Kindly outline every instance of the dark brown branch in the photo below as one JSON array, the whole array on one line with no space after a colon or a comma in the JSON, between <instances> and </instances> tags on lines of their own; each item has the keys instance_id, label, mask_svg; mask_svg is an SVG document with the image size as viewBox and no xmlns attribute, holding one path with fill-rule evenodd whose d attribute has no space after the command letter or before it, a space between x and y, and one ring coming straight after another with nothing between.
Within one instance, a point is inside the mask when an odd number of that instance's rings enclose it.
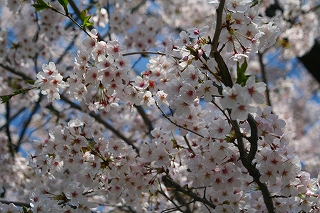
<instances>
[{"instance_id":1,"label":"dark brown branch","mask_svg":"<svg viewBox=\"0 0 320 213\"><path fill-rule=\"evenodd\" d=\"M220 0L219 6L216 11L216 17L217 15L216 23L216 27L212 43L211 44L211 48L210 57L214 57L214 53L217 52L218 44L219 39L221 31L222 31L222 17L225 1L226 0Z\"/></svg>"},{"instance_id":2,"label":"dark brown branch","mask_svg":"<svg viewBox=\"0 0 320 213\"><path fill-rule=\"evenodd\" d=\"M180 186L179 184L172 180L169 176L165 175L163 177L162 175L162 180L166 187L171 188L173 188L178 191L182 193L187 195L196 201L203 203L206 205L207 205L214 209L216 208L216 205L211 202L205 198L201 198L197 195L191 191L189 191Z\"/></svg>"},{"instance_id":3,"label":"dark brown branch","mask_svg":"<svg viewBox=\"0 0 320 213\"><path fill-rule=\"evenodd\" d=\"M42 97L44 96L40 95L39 100L35 104L33 109L30 114L28 118L23 124L23 128L20 134L20 136L15 148L15 151L18 152L19 147L21 144L23 140L27 129L32 119L32 118L37 111L40 105L40 103L42 99Z\"/></svg>"},{"instance_id":4,"label":"dark brown branch","mask_svg":"<svg viewBox=\"0 0 320 213\"><path fill-rule=\"evenodd\" d=\"M8 139L8 147L11 155L13 158L15 154L14 149L14 145L12 141L10 129L10 101L9 99L6 103L6 132Z\"/></svg>"},{"instance_id":5,"label":"dark brown branch","mask_svg":"<svg viewBox=\"0 0 320 213\"><path fill-rule=\"evenodd\" d=\"M30 80L33 79L29 77L23 73L19 72L12 68L8 66L1 63L0 62L0 66L5 69L16 75L21 77L22 79L26 80Z\"/></svg>"},{"instance_id":6,"label":"dark brown branch","mask_svg":"<svg viewBox=\"0 0 320 213\"><path fill-rule=\"evenodd\" d=\"M238 147L240 154L240 158L243 165L248 171L251 177L252 175L254 182L256 182L260 189L262 193L264 201L265 204L269 213L275 213L275 210L272 198L266 184L260 181L260 177L261 175L259 171L251 161L249 161L248 155L245 149L245 147L243 141L243 136L239 128L236 128L235 131L237 139ZM238 127L238 125L237 121L232 121L237 125Z\"/></svg>"},{"instance_id":7,"label":"dark brown branch","mask_svg":"<svg viewBox=\"0 0 320 213\"><path fill-rule=\"evenodd\" d=\"M253 177L254 182L256 182L260 189L262 193L264 201L269 213L274 213L275 211L273 201L267 186L265 183L260 182L260 177L261 175L259 171L256 167L252 162L254 158L257 151L257 142L258 140L256 123L253 117L249 113L248 118L248 122L250 126L251 130L251 135L249 141L251 144L250 150L248 154L245 148L243 140L243 136L240 130L238 122L235 120L231 120L231 124L235 130L240 157L242 163L244 167L248 170L249 174ZM217 64L221 63L223 68L224 68L224 72L222 76L222 81L226 86L233 87L233 82L229 80L231 79L230 72L226 66L224 61L219 52L214 52L214 56L217 57L218 55L218 59ZM231 110L229 108L228 112L231 114ZM219 69L221 69L220 67L219 65Z\"/></svg>"},{"instance_id":8,"label":"dark brown branch","mask_svg":"<svg viewBox=\"0 0 320 213\"><path fill-rule=\"evenodd\" d=\"M255 120L251 114L248 114L248 118L247 120L250 126L251 130L251 135L249 139L250 145L250 150L248 156L248 161L252 162L256 154L258 147L258 133L257 124Z\"/></svg>"},{"instance_id":9,"label":"dark brown branch","mask_svg":"<svg viewBox=\"0 0 320 213\"><path fill-rule=\"evenodd\" d=\"M18 116L25 110L27 109L24 107L22 108L18 111L12 116L11 116L9 120L10 122L16 118ZM0 131L2 131L6 126L6 124L4 124L4 125L0 127Z\"/></svg>"},{"instance_id":10,"label":"dark brown branch","mask_svg":"<svg viewBox=\"0 0 320 213\"><path fill-rule=\"evenodd\" d=\"M263 54L259 52L258 51L259 62L262 75L262 79L263 81L266 85L266 93L265 91L268 106L272 106L270 98L270 92L268 86L268 80L267 80L265 67L263 61Z\"/></svg>"},{"instance_id":11,"label":"dark brown branch","mask_svg":"<svg viewBox=\"0 0 320 213\"><path fill-rule=\"evenodd\" d=\"M30 204L28 203L22 202L14 201L0 200L0 203L6 204L10 204L11 203L17 206L21 206L21 207L25 206L27 208L31 208Z\"/></svg>"},{"instance_id":12,"label":"dark brown branch","mask_svg":"<svg viewBox=\"0 0 320 213\"><path fill-rule=\"evenodd\" d=\"M195 153L192 148L189 142L189 140L188 140L186 135L184 136L183 136L188 147L190 151L194 154L195 154Z\"/></svg>"},{"instance_id":13,"label":"dark brown branch","mask_svg":"<svg viewBox=\"0 0 320 213\"><path fill-rule=\"evenodd\" d=\"M160 188L161 190L156 191L159 193L169 200L175 207L175 209L180 211L183 212L183 210L179 207L181 206L179 206L175 203L173 199L171 199L166 195L161 186L160 184Z\"/></svg>"},{"instance_id":14,"label":"dark brown branch","mask_svg":"<svg viewBox=\"0 0 320 213\"><path fill-rule=\"evenodd\" d=\"M148 132L150 135L150 132L154 129L153 125L151 121L147 115L142 107L143 106L140 106L134 105L137 110L141 116L148 128Z\"/></svg>"}]
</instances>

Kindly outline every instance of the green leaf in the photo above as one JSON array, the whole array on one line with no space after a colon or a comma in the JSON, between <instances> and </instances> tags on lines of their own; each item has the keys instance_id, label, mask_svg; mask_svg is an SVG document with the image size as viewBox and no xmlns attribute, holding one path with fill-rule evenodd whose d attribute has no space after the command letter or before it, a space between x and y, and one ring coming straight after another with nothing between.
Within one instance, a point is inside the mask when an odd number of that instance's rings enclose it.
<instances>
[{"instance_id":1,"label":"green leaf","mask_svg":"<svg viewBox=\"0 0 320 213\"><path fill-rule=\"evenodd\" d=\"M224 60L220 54L219 52L215 52L214 55L214 57L218 65L219 71L222 78L222 82L223 82L225 86L232 87L233 85L232 79L230 73L230 72Z\"/></svg>"},{"instance_id":2,"label":"green leaf","mask_svg":"<svg viewBox=\"0 0 320 213\"><path fill-rule=\"evenodd\" d=\"M82 11L80 15L80 18L83 23L82 22L82 27L84 28L93 26L93 23L89 21L91 17L91 15L87 15L87 11L88 12L86 9Z\"/></svg>"},{"instance_id":3,"label":"green leaf","mask_svg":"<svg viewBox=\"0 0 320 213\"><path fill-rule=\"evenodd\" d=\"M68 5L68 0L58 0L60 4L64 7Z\"/></svg>"},{"instance_id":4,"label":"green leaf","mask_svg":"<svg viewBox=\"0 0 320 213\"><path fill-rule=\"evenodd\" d=\"M68 14L68 9L67 4L68 6L68 0L58 0L58 1L63 7L66 13L67 16Z\"/></svg>"},{"instance_id":5,"label":"green leaf","mask_svg":"<svg viewBox=\"0 0 320 213\"><path fill-rule=\"evenodd\" d=\"M15 91L14 90L14 95L16 95L26 92L26 90L24 89L20 89Z\"/></svg>"},{"instance_id":6,"label":"green leaf","mask_svg":"<svg viewBox=\"0 0 320 213\"><path fill-rule=\"evenodd\" d=\"M45 0L37 0L38 4L45 6L45 5L48 6L50 6L45 2L43 1Z\"/></svg>"},{"instance_id":7,"label":"green leaf","mask_svg":"<svg viewBox=\"0 0 320 213\"><path fill-rule=\"evenodd\" d=\"M37 4L32 4L32 6L37 10L35 11L39 11L50 7L51 6L47 3L43 1L45 0L37 0Z\"/></svg>"},{"instance_id":8,"label":"green leaf","mask_svg":"<svg viewBox=\"0 0 320 213\"><path fill-rule=\"evenodd\" d=\"M256 0L254 1L253 1L252 5L249 7L251 8L259 4L261 0Z\"/></svg>"},{"instance_id":9,"label":"green leaf","mask_svg":"<svg viewBox=\"0 0 320 213\"><path fill-rule=\"evenodd\" d=\"M89 27L93 26L93 23L88 20L92 17L90 16L86 16L84 19L83 23L83 27Z\"/></svg>"},{"instance_id":10,"label":"green leaf","mask_svg":"<svg viewBox=\"0 0 320 213\"><path fill-rule=\"evenodd\" d=\"M26 82L32 85L34 85L35 81L36 80L30 79L26 79Z\"/></svg>"},{"instance_id":11,"label":"green leaf","mask_svg":"<svg viewBox=\"0 0 320 213\"><path fill-rule=\"evenodd\" d=\"M6 95L4 96L0 96L1 102L2 103L6 103L14 96L10 95Z\"/></svg>"},{"instance_id":12,"label":"green leaf","mask_svg":"<svg viewBox=\"0 0 320 213\"><path fill-rule=\"evenodd\" d=\"M15 91L14 92L13 94L0 96L0 98L2 102L2 103L6 103L7 102L14 96L19 94L24 93L27 91L33 89L31 88L27 89L19 89Z\"/></svg>"},{"instance_id":13,"label":"green leaf","mask_svg":"<svg viewBox=\"0 0 320 213\"><path fill-rule=\"evenodd\" d=\"M236 83L241 85L244 86L247 80L250 76L251 75L246 75L244 74L248 66L246 59L244 59L243 65L239 66L239 61L237 64L237 79Z\"/></svg>"},{"instance_id":14,"label":"green leaf","mask_svg":"<svg viewBox=\"0 0 320 213\"><path fill-rule=\"evenodd\" d=\"M44 9L49 8L49 6L47 5L36 4L32 4L32 6L37 10L35 11L40 11Z\"/></svg>"},{"instance_id":15,"label":"green leaf","mask_svg":"<svg viewBox=\"0 0 320 213\"><path fill-rule=\"evenodd\" d=\"M83 22L87 14L87 10L85 8L82 12L81 10L80 17L81 21Z\"/></svg>"}]
</instances>

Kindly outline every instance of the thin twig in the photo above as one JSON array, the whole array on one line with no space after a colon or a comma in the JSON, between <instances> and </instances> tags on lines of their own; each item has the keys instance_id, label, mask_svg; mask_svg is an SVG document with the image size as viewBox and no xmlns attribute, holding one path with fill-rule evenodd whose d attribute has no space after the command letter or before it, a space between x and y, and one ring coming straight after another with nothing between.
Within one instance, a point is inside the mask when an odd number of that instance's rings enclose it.
<instances>
[{"instance_id":1,"label":"thin twig","mask_svg":"<svg viewBox=\"0 0 320 213\"><path fill-rule=\"evenodd\" d=\"M40 105L40 103L43 97L43 95L40 95L39 99L38 99L37 103L35 103L34 107L30 114L28 118L23 124L23 128L20 134L20 136L15 148L16 153L17 152L23 140L27 129L32 119L32 118L37 111Z\"/></svg>"},{"instance_id":2,"label":"thin twig","mask_svg":"<svg viewBox=\"0 0 320 213\"><path fill-rule=\"evenodd\" d=\"M122 54L122 56L137 55L144 55L153 54L157 55L170 56L174 58L175 59L179 60L182 59L175 56L166 54L166 53L161 52L157 51L158 52L152 51L138 51L136 52L126 53Z\"/></svg>"},{"instance_id":3,"label":"thin twig","mask_svg":"<svg viewBox=\"0 0 320 213\"><path fill-rule=\"evenodd\" d=\"M162 176L162 180L166 186L167 187L172 187L176 190L182 193L187 195L192 198L196 201L203 203L209 206L214 209L216 208L216 205L204 198L201 198L197 195L191 191L186 190L168 176L167 175L163 175L165 176Z\"/></svg>"},{"instance_id":4,"label":"thin twig","mask_svg":"<svg viewBox=\"0 0 320 213\"><path fill-rule=\"evenodd\" d=\"M192 153L192 154L196 154L195 153L192 148L186 136L187 135L183 136L187 145L189 149Z\"/></svg>"},{"instance_id":5,"label":"thin twig","mask_svg":"<svg viewBox=\"0 0 320 213\"><path fill-rule=\"evenodd\" d=\"M9 99L6 103L6 132L8 139L8 147L11 155L13 158L15 154L14 149L14 145L12 141L10 129L10 112L11 110L10 105L10 101Z\"/></svg>"},{"instance_id":6,"label":"thin twig","mask_svg":"<svg viewBox=\"0 0 320 213\"><path fill-rule=\"evenodd\" d=\"M26 110L26 107L21 108L19 111L18 111L12 116L11 116L9 120L10 122L16 118L18 116L25 110ZM4 125L0 127L0 131L2 131L4 127L5 129L6 125L5 123Z\"/></svg>"},{"instance_id":7,"label":"thin twig","mask_svg":"<svg viewBox=\"0 0 320 213\"><path fill-rule=\"evenodd\" d=\"M172 121L164 112L159 106L156 101L155 103L157 107L161 112L164 117L171 123L177 126L178 127L188 131L192 133L197 135L198 136L202 138L204 138L204 136L203 136L198 133L193 131L178 124Z\"/></svg>"}]
</instances>

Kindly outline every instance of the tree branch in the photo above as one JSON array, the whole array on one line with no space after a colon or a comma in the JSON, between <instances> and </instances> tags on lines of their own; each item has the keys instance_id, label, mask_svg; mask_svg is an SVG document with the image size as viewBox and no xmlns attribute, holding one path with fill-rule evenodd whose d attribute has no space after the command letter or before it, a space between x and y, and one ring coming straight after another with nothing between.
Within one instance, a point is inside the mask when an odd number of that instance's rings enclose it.
<instances>
[{"instance_id":1,"label":"tree branch","mask_svg":"<svg viewBox=\"0 0 320 213\"><path fill-rule=\"evenodd\" d=\"M210 56L213 57L214 57L214 53L217 52L218 44L219 39L222 28L222 17L225 1L226 0L220 0L219 6L218 7L216 11L216 17L217 15L216 23L216 27L213 39L211 45L211 49Z\"/></svg>"},{"instance_id":2,"label":"tree branch","mask_svg":"<svg viewBox=\"0 0 320 213\"><path fill-rule=\"evenodd\" d=\"M258 52L259 62L262 75L262 79L263 81L266 85L266 91L265 93L267 101L268 106L272 106L270 98L270 92L268 86L268 80L267 80L265 67L263 61L263 55L262 53Z\"/></svg>"},{"instance_id":3,"label":"tree branch","mask_svg":"<svg viewBox=\"0 0 320 213\"><path fill-rule=\"evenodd\" d=\"M20 207L25 206L27 208L31 208L31 207L29 203L22 202L14 201L0 200L0 203L6 204L10 204L11 203L17 206L22 206Z\"/></svg>"},{"instance_id":4,"label":"tree branch","mask_svg":"<svg viewBox=\"0 0 320 213\"><path fill-rule=\"evenodd\" d=\"M198 133L193 131L178 124L172 121L163 111L155 101L155 103L156 105L161 112L164 117L171 123L178 127L188 131L202 138L204 138L204 136L203 136Z\"/></svg>"},{"instance_id":5,"label":"tree branch","mask_svg":"<svg viewBox=\"0 0 320 213\"><path fill-rule=\"evenodd\" d=\"M153 125L151 121L147 115L142 107L143 106L139 106L135 105L134 106L137 110L141 116L148 128L148 132L150 135L150 132L154 129Z\"/></svg>"},{"instance_id":6,"label":"tree branch","mask_svg":"<svg viewBox=\"0 0 320 213\"><path fill-rule=\"evenodd\" d=\"M135 146L131 140L126 137L120 132L117 130L111 125L101 118L99 115L92 112L90 112L89 115L94 118L97 121L103 125L117 136L123 140L129 145L131 145L139 154L139 148ZM26 75L22 73L18 72L11 68L0 63L0 66L17 75L21 77L26 80L32 78L30 78ZM77 109L80 111L83 111L80 106L76 104L61 94L60 96L63 101L69 104L72 108Z\"/></svg>"},{"instance_id":7,"label":"tree branch","mask_svg":"<svg viewBox=\"0 0 320 213\"><path fill-rule=\"evenodd\" d=\"M162 180L166 187L170 188L176 188L174 189L182 193L187 195L192 198L196 201L198 201L207 205L214 209L215 207L216 209L216 205L211 202L205 198L201 198L197 195L191 191L188 191L182 187L177 183L170 178L169 176L165 175L163 177L162 175Z\"/></svg>"},{"instance_id":8,"label":"tree branch","mask_svg":"<svg viewBox=\"0 0 320 213\"><path fill-rule=\"evenodd\" d=\"M260 179L261 175L259 171L251 161L249 161L248 155L245 149L243 141L243 136L239 128L235 128L235 131L238 144L238 148L240 153L240 158L243 165L248 171L251 177L252 175L254 182L256 182L259 187L259 188L262 193L264 201L269 213L275 213L275 210L272 198L266 184L261 182ZM238 127L238 125L237 121L232 121L237 125Z\"/></svg>"},{"instance_id":9,"label":"tree branch","mask_svg":"<svg viewBox=\"0 0 320 213\"><path fill-rule=\"evenodd\" d=\"M252 162L256 154L258 147L258 133L257 124L255 120L251 114L248 114L248 118L247 120L250 126L251 130L251 135L249 139L250 145L250 150L248 156L248 161Z\"/></svg>"},{"instance_id":10,"label":"tree branch","mask_svg":"<svg viewBox=\"0 0 320 213\"><path fill-rule=\"evenodd\" d=\"M28 118L23 124L23 128L18 141L16 145L15 150L17 152L19 148L19 147L21 144L24 137L26 131L32 119L32 118L37 111L38 109L43 96L41 94L39 98L39 99L35 105Z\"/></svg>"},{"instance_id":11,"label":"tree branch","mask_svg":"<svg viewBox=\"0 0 320 213\"><path fill-rule=\"evenodd\" d=\"M8 139L8 147L11 155L13 158L15 154L14 149L14 145L12 141L10 129L10 101L9 99L6 103L6 121L7 119L6 126L6 132Z\"/></svg>"}]
</instances>

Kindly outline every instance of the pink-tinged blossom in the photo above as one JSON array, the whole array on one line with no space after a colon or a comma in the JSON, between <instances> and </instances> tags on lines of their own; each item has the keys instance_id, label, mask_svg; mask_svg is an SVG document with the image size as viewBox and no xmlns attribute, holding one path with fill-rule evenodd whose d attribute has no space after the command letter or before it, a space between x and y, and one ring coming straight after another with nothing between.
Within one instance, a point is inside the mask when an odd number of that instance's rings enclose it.
<instances>
[{"instance_id":1,"label":"pink-tinged blossom","mask_svg":"<svg viewBox=\"0 0 320 213\"><path fill-rule=\"evenodd\" d=\"M98 84L99 82L102 78L102 73L98 71L99 70L95 67L92 67L92 68L88 70L88 71L85 75L85 84L99 85Z\"/></svg>"},{"instance_id":2,"label":"pink-tinged blossom","mask_svg":"<svg viewBox=\"0 0 320 213\"><path fill-rule=\"evenodd\" d=\"M85 197L81 194L83 193L85 188L81 186L79 187L74 184L70 184L66 189L66 196L71 200L68 202L74 206L79 206L77 205L85 200Z\"/></svg>"},{"instance_id":3,"label":"pink-tinged blossom","mask_svg":"<svg viewBox=\"0 0 320 213\"><path fill-rule=\"evenodd\" d=\"M188 84L184 84L181 88L179 94L181 95L181 99L185 102L189 104L193 103L193 102L196 97L196 93L195 89L192 85Z\"/></svg>"},{"instance_id":4,"label":"pink-tinged blossom","mask_svg":"<svg viewBox=\"0 0 320 213\"><path fill-rule=\"evenodd\" d=\"M88 36L83 42L84 47L85 45L86 50L91 52L94 48L96 44L97 41L96 38L93 38Z\"/></svg>"},{"instance_id":5,"label":"pink-tinged blossom","mask_svg":"<svg viewBox=\"0 0 320 213\"><path fill-rule=\"evenodd\" d=\"M55 64L52 62L50 62L49 65L43 65L43 71L38 73L37 75L37 79L34 84L36 87L40 87L41 93L45 95L47 95L49 102L60 99L59 90L60 88L64 88L68 86L68 85L64 80L63 82L63 78L61 75L57 70Z\"/></svg>"},{"instance_id":6,"label":"pink-tinged blossom","mask_svg":"<svg viewBox=\"0 0 320 213\"><path fill-rule=\"evenodd\" d=\"M163 143L158 143L156 149L154 153L155 163L157 166L162 167L166 167L170 165L170 161L168 152L165 149L165 147Z\"/></svg>"},{"instance_id":7,"label":"pink-tinged blossom","mask_svg":"<svg viewBox=\"0 0 320 213\"><path fill-rule=\"evenodd\" d=\"M204 36L209 28L209 26L206 26L200 29L196 28L191 28L187 29L188 34L189 32L189 37L192 38L198 38Z\"/></svg>"},{"instance_id":8,"label":"pink-tinged blossom","mask_svg":"<svg viewBox=\"0 0 320 213\"><path fill-rule=\"evenodd\" d=\"M103 56L107 53L106 52L107 43L103 41L98 41L100 42L97 42L94 48L91 53L93 58L93 59L97 59L99 56Z\"/></svg>"},{"instance_id":9,"label":"pink-tinged blossom","mask_svg":"<svg viewBox=\"0 0 320 213\"><path fill-rule=\"evenodd\" d=\"M107 50L107 53L114 57L115 58L117 58L122 55L122 54L126 49L126 47L125 46L121 46L119 41L115 40L116 41L109 41L106 46Z\"/></svg>"},{"instance_id":10,"label":"pink-tinged blossom","mask_svg":"<svg viewBox=\"0 0 320 213\"><path fill-rule=\"evenodd\" d=\"M189 44L190 42L189 36L187 32L183 31L182 31L179 33L180 39L177 39L175 42L176 45L179 46L183 46Z\"/></svg>"},{"instance_id":11,"label":"pink-tinged blossom","mask_svg":"<svg viewBox=\"0 0 320 213\"><path fill-rule=\"evenodd\" d=\"M233 12L235 12L244 13L247 9L247 5L253 2L250 0L231 0L225 5L227 5L227 9Z\"/></svg>"},{"instance_id":12,"label":"pink-tinged blossom","mask_svg":"<svg viewBox=\"0 0 320 213\"><path fill-rule=\"evenodd\" d=\"M213 84L213 81L209 80L206 81L200 85L200 86L197 90L197 96L202 97L203 95L204 100L207 102L211 102L212 100L212 96L220 94L219 93L217 87L216 88Z\"/></svg>"},{"instance_id":13,"label":"pink-tinged blossom","mask_svg":"<svg viewBox=\"0 0 320 213\"><path fill-rule=\"evenodd\" d=\"M232 119L236 119L243 120L247 119L249 113L253 113L256 112L256 107L249 104L248 101L244 100L238 103L232 108L231 117Z\"/></svg>"},{"instance_id":14,"label":"pink-tinged blossom","mask_svg":"<svg viewBox=\"0 0 320 213\"><path fill-rule=\"evenodd\" d=\"M234 40L235 40L234 36L230 34L227 30L224 30L221 32L220 39L219 39L221 43L225 45L226 51L229 53L233 53L234 51Z\"/></svg>"},{"instance_id":15,"label":"pink-tinged blossom","mask_svg":"<svg viewBox=\"0 0 320 213\"><path fill-rule=\"evenodd\" d=\"M198 83L199 77L200 79L201 74L198 69L193 66L194 65L190 65L182 72L181 77L185 80L190 84L194 86L196 86Z\"/></svg>"},{"instance_id":16,"label":"pink-tinged blossom","mask_svg":"<svg viewBox=\"0 0 320 213\"><path fill-rule=\"evenodd\" d=\"M222 100L221 99L221 104L224 108L228 108L230 109L234 107L240 102L244 102L244 98L242 94L243 88L238 84L234 84L232 88L229 87L225 87L223 90L223 96L224 96Z\"/></svg>"},{"instance_id":17,"label":"pink-tinged blossom","mask_svg":"<svg viewBox=\"0 0 320 213\"><path fill-rule=\"evenodd\" d=\"M162 91L158 91L156 94L157 98L158 96L157 102L160 107L162 104L168 105L166 106L169 106L169 102L166 100L167 94L165 93L161 90Z\"/></svg>"},{"instance_id":18,"label":"pink-tinged blossom","mask_svg":"<svg viewBox=\"0 0 320 213\"><path fill-rule=\"evenodd\" d=\"M189 113L190 111L190 107L189 103L185 102L184 100L179 98L180 99L176 99L173 104L175 106L176 112L176 113L178 116Z\"/></svg>"},{"instance_id":19,"label":"pink-tinged blossom","mask_svg":"<svg viewBox=\"0 0 320 213\"><path fill-rule=\"evenodd\" d=\"M134 85L138 90L142 90L146 89L149 85L149 81L147 77L141 78L143 77L137 76L135 80Z\"/></svg>"},{"instance_id":20,"label":"pink-tinged blossom","mask_svg":"<svg viewBox=\"0 0 320 213\"><path fill-rule=\"evenodd\" d=\"M142 97L142 101L141 101L140 105L142 105L147 109L151 106L155 104L155 101L150 91L146 91L143 95Z\"/></svg>"},{"instance_id":21,"label":"pink-tinged blossom","mask_svg":"<svg viewBox=\"0 0 320 213\"><path fill-rule=\"evenodd\" d=\"M244 90L243 90L248 100L252 99L254 101L259 104L262 104L264 101L264 97L263 92L264 92L266 88L266 84L262 82L255 82L255 78L254 76L250 76L247 80L246 82L246 86L245 86Z\"/></svg>"},{"instance_id":22,"label":"pink-tinged blossom","mask_svg":"<svg viewBox=\"0 0 320 213\"><path fill-rule=\"evenodd\" d=\"M210 137L218 139L225 139L227 134L229 134L231 129L230 125L229 125L228 121L221 119L217 119L219 120L214 120L209 126L209 133Z\"/></svg>"},{"instance_id":23,"label":"pink-tinged blossom","mask_svg":"<svg viewBox=\"0 0 320 213\"><path fill-rule=\"evenodd\" d=\"M262 47L267 48L274 44L275 44L277 38L280 34L280 32L279 27L274 24L273 22L269 22L268 24L265 24L262 26L258 28L265 34L260 38L260 48Z\"/></svg>"}]
</instances>

